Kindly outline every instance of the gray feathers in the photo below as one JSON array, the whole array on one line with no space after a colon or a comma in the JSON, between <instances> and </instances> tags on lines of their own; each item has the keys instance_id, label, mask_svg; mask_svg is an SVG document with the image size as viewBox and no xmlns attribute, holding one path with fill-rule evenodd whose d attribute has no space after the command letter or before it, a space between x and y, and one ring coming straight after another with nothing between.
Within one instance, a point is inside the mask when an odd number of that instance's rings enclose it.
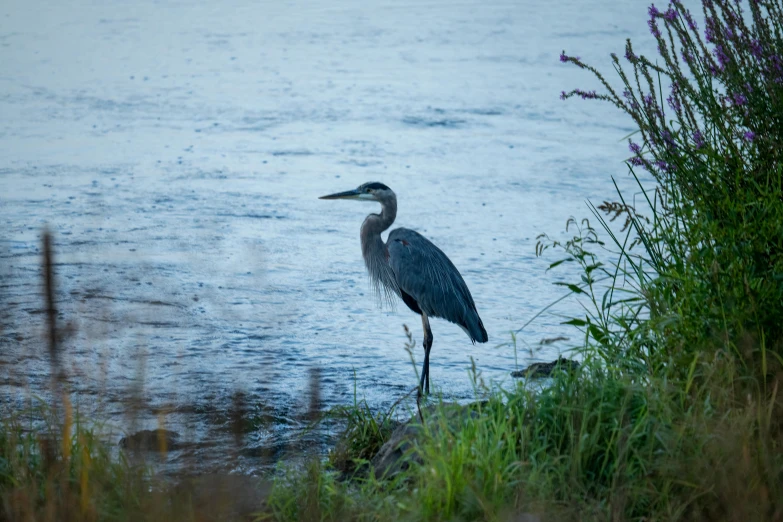
<instances>
[{"instance_id":1,"label":"gray feathers","mask_svg":"<svg viewBox=\"0 0 783 522\"><path fill-rule=\"evenodd\" d=\"M385 305L394 311L396 303L396 298L401 296L399 287L396 280L395 275L385 255L386 247L378 235L377 240L380 245L375 245L372 250L381 254L364 256L365 264L367 269L378 301L381 306Z\"/></svg>"},{"instance_id":2,"label":"gray feathers","mask_svg":"<svg viewBox=\"0 0 783 522\"><path fill-rule=\"evenodd\" d=\"M362 225L360 233L363 257L379 301L393 306L395 302L394 295L398 296L415 312L445 319L462 327L468 334L473 342L486 342L488 337L469 290L458 270L443 252L431 242L415 231L403 228L396 229L390 233L385 244L381 238L381 233L390 227L396 218L397 202L393 191L381 183L373 182L361 186L356 192L361 193L369 191L373 199L381 203L382 213L368 215Z\"/></svg>"},{"instance_id":3,"label":"gray feathers","mask_svg":"<svg viewBox=\"0 0 783 522\"><path fill-rule=\"evenodd\" d=\"M389 262L399 288L414 298L422 311L429 316L443 318L464 328L473 341L486 342L488 338L467 285L454 265L440 249L420 234L410 229L400 228L390 232L387 244Z\"/></svg>"}]
</instances>

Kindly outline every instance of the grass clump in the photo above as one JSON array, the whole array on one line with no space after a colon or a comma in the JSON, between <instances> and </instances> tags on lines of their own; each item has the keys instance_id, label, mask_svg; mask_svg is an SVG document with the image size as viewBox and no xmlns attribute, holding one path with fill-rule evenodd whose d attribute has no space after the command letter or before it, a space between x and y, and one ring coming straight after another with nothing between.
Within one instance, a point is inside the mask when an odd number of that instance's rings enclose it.
<instances>
[{"instance_id":1,"label":"grass clump","mask_svg":"<svg viewBox=\"0 0 783 522\"><path fill-rule=\"evenodd\" d=\"M306 472L293 472L276 484L269 501L271 519L286 520L515 520L530 512L551 520L777 520L781 515L783 457L780 451L781 439L771 425L779 407L768 402L739 401L730 386L724 388L714 379L684 395L680 387L656 378L645 383L607 375L590 363L580 375L557 374L549 387L537 393L522 387L491 395L489 400L466 406L463 415L448 414L451 405L435 405L410 450L418 455L407 470L389 480L379 480L371 473L343 481L328 463L313 462Z\"/></svg>"},{"instance_id":2,"label":"grass clump","mask_svg":"<svg viewBox=\"0 0 783 522\"><path fill-rule=\"evenodd\" d=\"M320 464L286 482L279 482L270 499L271 512L281 520L523 520L528 512L552 520L783 520L783 414L779 392L783 369L783 143L783 4L778 0L702 0L702 22L676 0L664 10L649 7L649 26L660 53L655 60L636 54L630 40L625 48L626 67L616 55L611 56L622 89L616 89L596 68L563 53L560 59L594 73L606 90L601 93L576 89L561 96L605 100L631 117L639 130L629 142L628 168L643 192L646 209L637 209L618 191L617 200L591 207L594 221L568 221L574 237L562 243L541 235L536 253L543 256L550 248L563 254L550 268L569 262L581 268L579 281L561 283L583 303L585 313L565 322L583 333L582 366L574 373L558 372L544 390L531 391L523 386L490 392L488 401L471 405L475 414L448 417L442 404L423 423L410 451L419 456L405 472L386 482L372 476L345 482ZM354 417L361 424L373 417L367 413ZM624 226L610 223L622 215Z\"/></svg>"},{"instance_id":3,"label":"grass clump","mask_svg":"<svg viewBox=\"0 0 783 522\"><path fill-rule=\"evenodd\" d=\"M261 481L237 480L228 475L209 475L170 477L157 476L135 455L112 448L101 430L87 427L71 409L67 395L62 395L58 412L46 405L31 406L23 411L5 415L0 420L0 520L15 521L67 522L114 521L149 521L182 522L254 520L262 510L267 488Z\"/></svg>"},{"instance_id":4,"label":"grass clump","mask_svg":"<svg viewBox=\"0 0 783 522\"><path fill-rule=\"evenodd\" d=\"M18 413L2 419L0 426L0 494L3 517L8 520L128 520L128 513L139 512L149 475L145 469L134 466L121 456L115 457L94 431L73 420L67 401L64 419L58 422L48 409L40 406L27 414ZM33 430L23 420L33 416L46 419L48 424L45 428Z\"/></svg>"},{"instance_id":5,"label":"grass clump","mask_svg":"<svg viewBox=\"0 0 783 522\"><path fill-rule=\"evenodd\" d=\"M355 400L353 406L337 406L329 411L329 418L344 426L338 444L329 455L330 464L337 470L347 473L365 469L371 459L389 438L393 430L400 424L393 418L394 408L387 412L373 412L364 400L360 402Z\"/></svg>"}]
</instances>

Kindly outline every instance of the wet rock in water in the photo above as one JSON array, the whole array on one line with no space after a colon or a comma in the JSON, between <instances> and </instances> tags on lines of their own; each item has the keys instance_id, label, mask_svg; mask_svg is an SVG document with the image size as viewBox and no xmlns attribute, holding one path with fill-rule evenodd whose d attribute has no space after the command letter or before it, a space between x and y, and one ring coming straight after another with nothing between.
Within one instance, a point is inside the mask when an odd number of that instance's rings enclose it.
<instances>
[{"instance_id":1,"label":"wet rock in water","mask_svg":"<svg viewBox=\"0 0 783 522\"><path fill-rule=\"evenodd\" d=\"M422 463L421 454L417 451L418 440L426 430L433 434L442 429L459 429L460 425L469 419L478 417L479 413L476 408L480 403L462 405L455 403L437 405L430 405L421 410L424 426L416 415L393 431L388 441L381 448L371 461L377 479L388 479L408 469L411 463Z\"/></svg>"},{"instance_id":2,"label":"wet rock in water","mask_svg":"<svg viewBox=\"0 0 783 522\"><path fill-rule=\"evenodd\" d=\"M130 450L137 451L149 451L164 452L173 450L178 448L179 444L179 433L169 430L159 429L157 430L142 430L128 436L122 438L119 443L120 447Z\"/></svg>"},{"instance_id":3,"label":"wet rock in water","mask_svg":"<svg viewBox=\"0 0 783 522\"><path fill-rule=\"evenodd\" d=\"M515 378L539 378L551 376L556 369L558 369L569 372L575 371L579 368L580 363L576 361L561 357L556 360L548 363L535 363L522 370L511 372L511 376Z\"/></svg>"}]
</instances>

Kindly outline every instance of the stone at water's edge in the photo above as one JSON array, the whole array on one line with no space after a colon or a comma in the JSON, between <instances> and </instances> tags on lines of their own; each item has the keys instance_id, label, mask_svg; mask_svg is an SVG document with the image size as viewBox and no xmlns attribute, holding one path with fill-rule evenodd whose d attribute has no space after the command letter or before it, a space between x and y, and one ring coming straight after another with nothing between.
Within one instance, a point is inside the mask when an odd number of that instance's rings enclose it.
<instances>
[{"instance_id":1,"label":"stone at water's edge","mask_svg":"<svg viewBox=\"0 0 783 522\"><path fill-rule=\"evenodd\" d=\"M535 363L522 370L511 372L511 376L515 378L534 378L549 377L557 369L570 372L575 371L580 367L580 363L576 361L561 357L556 360L548 363Z\"/></svg>"},{"instance_id":2,"label":"stone at water's edge","mask_svg":"<svg viewBox=\"0 0 783 522\"><path fill-rule=\"evenodd\" d=\"M414 416L395 430L387 441L370 461L377 479L388 479L408 469L412 462L421 463L423 458L418 450L418 443L420 438L425 431L425 427L417 415ZM455 403L427 406L421 410L426 428L431 433L436 433L442 428L456 429L469 418L476 418L479 414L475 407L480 403L474 403L463 405Z\"/></svg>"},{"instance_id":3,"label":"stone at water's edge","mask_svg":"<svg viewBox=\"0 0 783 522\"><path fill-rule=\"evenodd\" d=\"M168 430L160 429L158 430L142 430L128 436L122 438L119 442L120 447L130 450L137 451L149 451L166 452L179 448L179 433Z\"/></svg>"},{"instance_id":4,"label":"stone at water's edge","mask_svg":"<svg viewBox=\"0 0 783 522\"><path fill-rule=\"evenodd\" d=\"M390 478L399 473L408 469L411 461L421 462L421 458L415 450L416 437L421 433L422 427L416 423L417 419L415 417L394 430L388 441L382 446L371 462L376 478Z\"/></svg>"}]
</instances>

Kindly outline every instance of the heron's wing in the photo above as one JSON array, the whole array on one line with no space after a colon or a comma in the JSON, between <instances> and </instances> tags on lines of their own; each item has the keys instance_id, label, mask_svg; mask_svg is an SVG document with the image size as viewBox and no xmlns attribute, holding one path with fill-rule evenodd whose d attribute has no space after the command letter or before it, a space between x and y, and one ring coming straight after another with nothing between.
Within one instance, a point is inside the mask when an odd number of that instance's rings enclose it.
<instances>
[{"instance_id":1,"label":"heron's wing","mask_svg":"<svg viewBox=\"0 0 783 522\"><path fill-rule=\"evenodd\" d=\"M424 313L430 316L443 318L462 327L467 331L473 341L487 342L487 333L477 312L473 299L467 286L457 269L444 253L430 241L415 231L399 227L389 234L387 245L389 256L389 263L395 275L399 288L413 298Z\"/></svg>"}]
</instances>

